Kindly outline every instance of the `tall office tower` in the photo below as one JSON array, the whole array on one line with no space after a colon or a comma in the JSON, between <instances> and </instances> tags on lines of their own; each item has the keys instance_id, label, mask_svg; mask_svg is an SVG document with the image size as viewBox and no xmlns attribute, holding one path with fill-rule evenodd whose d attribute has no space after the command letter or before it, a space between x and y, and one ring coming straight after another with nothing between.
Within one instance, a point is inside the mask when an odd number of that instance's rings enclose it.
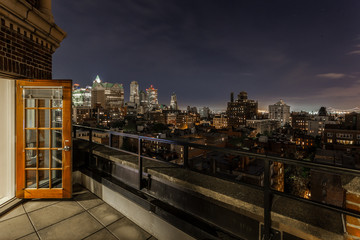
<instances>
[{"instance_id":1,"label":"tall office tower","mask_svg":"<svg viewBox=\"0 0 360 240\"><path fill-rule=\"evenodd\" d=\"M140 101L140 105L138 109L138 113L141 114L145 114L143 113L147 112L148 108L148 101L147 97L146 92L145 92L141 90L140 91L139 97Z\"/></svg>"},{"instance_id":2,"label":"tall office tower","mask_svg":"<svg viewBox=\"0 0 360 240\"><path fill-rule=\"evenodd\" d=\"M173 110L178 110L177 98L175 93L172 93L171 98L170 105L170 109Z\"/></svg>"},{"instance_id":3,"label":"tall office tower","mask_svg":"<svg viewBox=\"0 0 360 240\"><path fill-rule=\"evenodd\" d=\"M145 92L141 90L139 95L140 97L140 105L145 106L149 105L148 104L148 101L146 92Z\"/></svg>"},{"instance_id":4,"label":"tall office tower","mask_svg":"<svg viewBox=\"0 0 360 240\"><path fill-rule=\"evenodd\" d=\"M157 108L158 106L158 92L156 91L159 91L152 86L154 85L151 85L150 88L146 89L149 110L154 109L152 108Z\"/></svg>"},{"instance_id":5,"label":"tall office tower","mask_svg":"<svg viewBox=\"0 0 360 240\"><path fill-rule=\"evenodd\" d=\"M209 118L210 116L210 111L209 107L202 107L204 108L200 109L200 117L203 118Z\"/></svg>"},{"instance_id":6,"label":"tall office tower","mask_svg":"<svg viewBox=\"0 0 360 240\"><path fill-rule=\"evenodd\" d=\"M138 82L134 81L132 81L130 85L130 95L129 102L134 103L138 106L140 104L139 87L139 86Z\"/></svg>"},{"instance_id":7,"label":"tall office tower","mask_svg":"<svg viewBox=\"0 0 360 240\"><path fill-rule=\"evenodd\" d=\"M290 106L284 103L285 102L281 99L280 101L272 105L269 105L269 118L275 120L277 120L281 122L281 126L283 126L290 121Z\"/></svg>"},{"instance_id":8,"label":"tall office tower","mask_svg":"<svg viewBox=\"0 0 360 240\"><path fill-rule=\"evenodd\" d=\"M230 101L228 104L227 108L228 124L229 127L239 128L241 126L245 126L246 124L246 120L253 119L255 119L258 111L258 102L253 100L248 99L247 92L242 91L238 96L238 100L237 98L234 102L233 95L234 94L231 94Z\"/></svg>"},{"instance_id":9,"label":"tall office tower","mask_svg":"<svg viewBox=\"0 0 360 240\"><path fill-rule=\"evenodd\" d=\"M91 105L91 87L87 86L86 88L79 88L78 85L74 84L74 87L72 93L72 100L73 106L78 107L90 107Z\"/></svg>"},{"instance_id":10,"label":"tall office tower","mask_svg":"<svg viewBox=\"0 0 360 240\"><path fill-rule=\"evenodd\" d=\"M108 82L103 83L99 77L98 75L93 82L93 83L91 91L91 107L93 108L97 108L95 107L100 106L105 109L117 109L123 107L124 103L124 91L123 86L122 84L114 83L116 84L110 83L106 83Z\"/></svg>"}]
</instances>

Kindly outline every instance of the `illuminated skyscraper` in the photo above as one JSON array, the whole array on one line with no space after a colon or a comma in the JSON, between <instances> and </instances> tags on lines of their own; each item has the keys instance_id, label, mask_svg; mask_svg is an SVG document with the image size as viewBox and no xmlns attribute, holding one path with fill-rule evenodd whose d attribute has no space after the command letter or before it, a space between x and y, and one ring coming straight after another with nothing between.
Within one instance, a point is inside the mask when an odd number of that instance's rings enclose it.
<instances>
[{"instance_id":1,"label":"illuminated skyscraper","mask_svg":"<svg viewBox=\"0 0 360 240\"><path fill-rule=\"evenodd\" d=\"M178 110L177 98L175 93L174 92L171 96L170 106L171 110Z\"/></svg>"},{"instance_id":2,"label":"illuminated skyscraper","mask_svg":"<svg viewBox=\"0 0 360 240\"><path fill-rule=\"evenodd\" d=\"M80 88L74 84L74 88L72 92L72 102L75 107L81 106L82 107L90 107L91 105L91 87L87 86L86 88Z\"/></svg>"},{"instance_id":3,"label":"illuminated skyscraper","mask_svg":"<svg viewBox=\"0 0 360 240\"><path fill-rule=\"evenodd\" d=\"M138 106L140 103L139 89L139 85L136 81L132 81L130 85L130 95L129 102L134 103Z\"/></svg>"},{"instance_id":4,"label":"illuminated skyscraper","mask_svg":"<svg viewBox=\"0 0 360 240\"><path fill-rule=\"evenodd\" d=\"M100 105L102 107L106 109L114 109L123 107L124 103L124 91L123 86L122 84L114 83L116 84L110 83L103 83L99 77L98 74L96 78L93 82L91 93L91 108L95 108Z\"/></svg>"},{"instance_id":5,"label":"illuminated skyscraper","mask_svg":"<svg viewBox=\"0 0 360 240\"><path fill-rule=\"evenodd\" d=\"M281 126L283 126L290 121L290 106L286 105L283 100L280 100L280 101L272 105L269 105L269 118L274 120L278 120L281 122Z\"/></svg>"},{"instance_id":6,"label":"illuminated skyscraper","mask_svg":"<svg viewBox=\"0 0 360 240\"><path fill-rule=\"evenodd\" d=\"M143 114L147 111L148 107L148 101L147 97L146 92L145 92L141 90L140 91L140 95L139 93L140 101L140 106L138 110L138 113Z\"/></svg>"},{"instance_id":7,"label":"illuminated skyscraper","mask_svg":"<svg viewBox=\"0 0 360 240\"><path fill-rule=\"evenodd\" d=\"M158 104L158 92L156 91L159 91L152 86L154 85L151 85L150 88L146 89L149 110L154 109L152 108L157 108Z\"/></svg>"}]
</instances>

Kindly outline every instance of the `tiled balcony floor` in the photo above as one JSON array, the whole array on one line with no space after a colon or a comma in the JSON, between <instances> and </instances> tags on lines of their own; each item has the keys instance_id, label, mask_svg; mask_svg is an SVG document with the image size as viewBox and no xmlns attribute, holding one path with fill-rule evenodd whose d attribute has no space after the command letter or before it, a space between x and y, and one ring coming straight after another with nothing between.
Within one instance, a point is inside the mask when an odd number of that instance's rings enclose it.
<instances>
[{"instance_id":1,"label":"tiled balcony floor","mask_svg":"<svg viewBox=\"0 0 360 240\"><path fill-rule=\"evenodd\" d=\"M89 239L93 240L97 239L106 240L118 239L125 240L145 240L149 239L154 240L155 238L132 222L110 206L84 188L75 185L73 199L69 200L34 200L28 201L20 205L8 213L0 217L0 239L22 239L31 240L39 239L46 240L48 239L65 240Z\"/></svg>"}]
</instances>

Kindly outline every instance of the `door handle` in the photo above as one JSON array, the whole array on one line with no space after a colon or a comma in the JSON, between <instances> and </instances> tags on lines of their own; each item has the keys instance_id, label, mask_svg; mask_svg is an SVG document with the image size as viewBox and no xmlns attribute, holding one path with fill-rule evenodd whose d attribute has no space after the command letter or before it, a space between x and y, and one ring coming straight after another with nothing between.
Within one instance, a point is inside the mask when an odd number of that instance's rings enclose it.
<instances>
[{"instance_id":1,"label":"door handle","mask_svg":"<svg viewBox=\"0 0 360 240\"><path fill-rule=\"evenodd\" d=\"M65 140L64 142L64 146L63 150L66 151L70 151L71 147L70 145L70 141L69 140Z\"/></svg>"}]
</instances>

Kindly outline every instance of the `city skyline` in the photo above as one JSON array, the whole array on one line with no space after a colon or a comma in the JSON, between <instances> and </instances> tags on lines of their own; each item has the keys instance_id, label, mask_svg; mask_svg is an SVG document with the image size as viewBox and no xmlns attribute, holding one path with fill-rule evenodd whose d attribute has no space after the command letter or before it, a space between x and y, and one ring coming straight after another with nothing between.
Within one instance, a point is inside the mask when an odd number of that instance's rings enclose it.
<instances>
[{"instance_id":1,"label":"city skyline","mask_svg":"<svg viewBox=\"0 0 360 240\"><path fill-rule=\"evenodd\" d=\"M223 2L215 1L207 1L205 5L198 1L166 1L160 0L152 2L138 1L108 1L106 5L96 1L89 2L64 0L60 2L54 2L54 16L59 26L66 28L69 34L58 51L54 55L54 78L70 78L82 85L100 73L105 81L122 83L127 87L131 81L137 81L145 86L153 84L161 91L160 102L168 102L168 95L176 91L180 106L195 105L216 108L225 108L229 92L248 91L250 98L259 100L259 109L264 109L283 98L294 110L316 111L322 106L346 109L357 107L360 100L359 74L357 67L360 55L360 41L357 23L360 19L357 9L360 5L358 1L335 2L323 1L314 2L310 1L275 2L255 1L248 2L232 1ZM82 27L85 20L91 28Z\"/></svg>"},{"instance_id":2,"label":"city skyline","mask_svg":"<svg viewBox=\"0 0 360 240\"><path fill-rule=\"evenodd\" d=\"M210 107L211 110L217 113L224 112L226 112L226 105L228 102L224 105L224 107L214 108L210 106L204 106L191 104L189 105L180 104L179 110L180 109L184 110L189 106L194 106L200 109L201 108L206 107ZM348 112L346 113L353 112L360 112L360 107L356 107L347 109L339 109L331 107L327 107L327 108L330 113L339 112L339 113L344 112L342 113ZM130 95L126 89L126 86L123 86L125 91L124 92L124 96L125 102L132 102ZM261 112L269 112L269 106L277 103L270 104L267 106L262 105L264 104L259 103L260 106L264 106L263 108L259 108L258 111ZM79 88L86 88L90 87L91 89L91 84L86 84L82 86L77 83L74 83L74 87L75 86ZM145 93L146 89L146 88L142 89L137 81L132 81L129 85L129 91L131 88L131 84L134 82L138 85L139 89L139 92L144 91ZM169 96L170 96L170 101L169 99L170 104L167 103L169 102L161 102L158 104L163 104L169 106L170 108L171 102L171 97L175 94L176 97L176 92L172 92ZM295 112L306 111L306 110L300 107L297 108L293 109L292 108L291 112ZM94 81L92 82L96 82L99 80L104 83L107 81L102 81L99 75L97 74ZM310 113L317 113L317 111L321 108L317 109L316 109L308 111ZM237 94L236 92L232 92L228 94L232 95L230 94L232 93ZM150 84L150 88L154 85ZM283 101L283 98L278 100ZM231 99L229 97L228 101ZM125 100L128 99L129 101ZM123 83L118 83L121 84ZM320 106L323 107L325 106Z\"/></svg>"}]
</instances>

